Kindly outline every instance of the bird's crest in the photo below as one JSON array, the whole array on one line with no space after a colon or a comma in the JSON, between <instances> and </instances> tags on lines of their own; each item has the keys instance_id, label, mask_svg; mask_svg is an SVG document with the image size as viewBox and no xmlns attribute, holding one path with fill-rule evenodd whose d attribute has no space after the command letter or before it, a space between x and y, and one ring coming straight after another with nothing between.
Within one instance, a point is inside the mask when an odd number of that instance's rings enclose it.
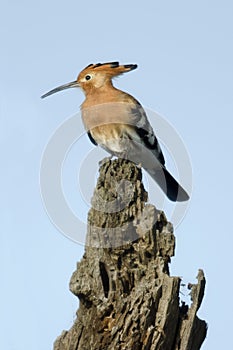
<instances>
[{"instance_id":1,"label":"bird's crest","mask_svg":"<svg viewBox=\"0 0 233 350\"><path fill-rule=\"evenodd\" d=\"M130 64L120 65L119 62L109 62L105 63L90 64L86 67L84 68L80 74L85 74L88 72L95 71L102 72L106 74L111 77L117 76L122 74L126 72L128 72L137 68L137 64Z\"/></svg>"}]
</instances>

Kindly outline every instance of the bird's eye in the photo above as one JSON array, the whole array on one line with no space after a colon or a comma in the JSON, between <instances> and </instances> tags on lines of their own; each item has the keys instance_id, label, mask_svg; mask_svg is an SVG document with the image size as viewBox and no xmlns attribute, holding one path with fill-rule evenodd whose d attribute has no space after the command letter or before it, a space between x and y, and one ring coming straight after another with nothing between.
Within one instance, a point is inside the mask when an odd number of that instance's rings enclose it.
<instances>
[{"instance_id":1,"label":"bird's eye","mask_svg":"<svg viewBox=\"0 0 233 350\"><path fill-rule=\"evenodd\" d=\"M91 79L92 78L91 75L86 75L85 78L87 81Z\"/></svg>"}]
</instances>

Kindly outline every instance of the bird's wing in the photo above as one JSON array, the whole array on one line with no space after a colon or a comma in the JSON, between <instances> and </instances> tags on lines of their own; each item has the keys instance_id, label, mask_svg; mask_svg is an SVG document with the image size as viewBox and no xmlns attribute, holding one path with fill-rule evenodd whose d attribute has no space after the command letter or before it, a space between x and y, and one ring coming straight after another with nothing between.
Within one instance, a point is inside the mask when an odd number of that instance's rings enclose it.
<instances>
[{"instance_id":1,"label":"bird's wing","mask_svg":"<svg viewBox=\"0 0 233 350\"><path fill-rule=\"evenodd\" d=\"M131 109L131 113L133 117L134 121L134 125L137 135L140 139L140 141L144 144L146 148L148 148L159 161L162 165L165 165L165 160L160 146L158 140L155 135L152 127L149 122L146 114L143 108L138 101L135 101L134 105L132 105Z\"/></svg>"},{"instance_id":2,"label":"bird's wing","mask_svg":"<svg viewBox=\"0 0 233 350\"><path fill-rule=\"evenodd\" d=\"M131 132L130 137L131 135L132 140L128 145L128 159L132 160L137 164L141 163L143 167L151 176L155 180L159 186L168 197L171 201L185 201L189 199L187 192L183 188L168 171L165 167L165 160L159 144L157 139L151 126L144 110L140 103L136 101L131 108L132 119L134 120L134 132L136 131L138 137L134 137Z\"/></svg>"},{"instance_id":3,"label":"bird's wing","mask_svg":"<svg viewBox=\"0 0 233 350\"><path fill-rule=\"evenodd\" d=\"M88 130L87 134L91 142L96 146L98 145L98 144L92 136L91 132L89 131Z\"/></svg>"}]
</instances>

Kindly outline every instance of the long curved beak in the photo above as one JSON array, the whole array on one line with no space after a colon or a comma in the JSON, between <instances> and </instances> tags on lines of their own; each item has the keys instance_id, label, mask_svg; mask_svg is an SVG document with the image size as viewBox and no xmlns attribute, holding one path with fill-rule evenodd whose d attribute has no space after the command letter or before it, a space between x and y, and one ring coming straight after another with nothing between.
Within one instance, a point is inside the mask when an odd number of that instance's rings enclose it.
<instances>
[{"instance_id":1,"label":"long curved beak","mask_svg":"<svg viewBox=\"0 0 233 350\"><path fill-rule=\"evenodd\" d=\"M79 87L79 85L77 81L73 81L55 88L46 93L41 96L41 98L45 98L53 94L66 89L72 88Z\"/></svg>"}]
</instances>

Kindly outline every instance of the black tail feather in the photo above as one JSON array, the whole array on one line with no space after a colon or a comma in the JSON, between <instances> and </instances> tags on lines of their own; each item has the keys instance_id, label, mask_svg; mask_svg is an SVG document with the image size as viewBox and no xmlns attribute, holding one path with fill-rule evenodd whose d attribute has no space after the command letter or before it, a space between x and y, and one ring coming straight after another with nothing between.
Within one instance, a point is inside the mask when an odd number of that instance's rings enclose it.
<instances>
[{"instance_id":1,"label":"black tail feather","mask_svg":"<svg viewBox=\"0 0 233 350\"><path fill-rule=\"evenodd\" d=\"M175 179L167 170L164 166L159 169L153 170L147 169L148 172L171 201L176 201L181 202L186 201L189 199L189 195L187 193L182 187Z\"/></svg>"}]
</instances>

